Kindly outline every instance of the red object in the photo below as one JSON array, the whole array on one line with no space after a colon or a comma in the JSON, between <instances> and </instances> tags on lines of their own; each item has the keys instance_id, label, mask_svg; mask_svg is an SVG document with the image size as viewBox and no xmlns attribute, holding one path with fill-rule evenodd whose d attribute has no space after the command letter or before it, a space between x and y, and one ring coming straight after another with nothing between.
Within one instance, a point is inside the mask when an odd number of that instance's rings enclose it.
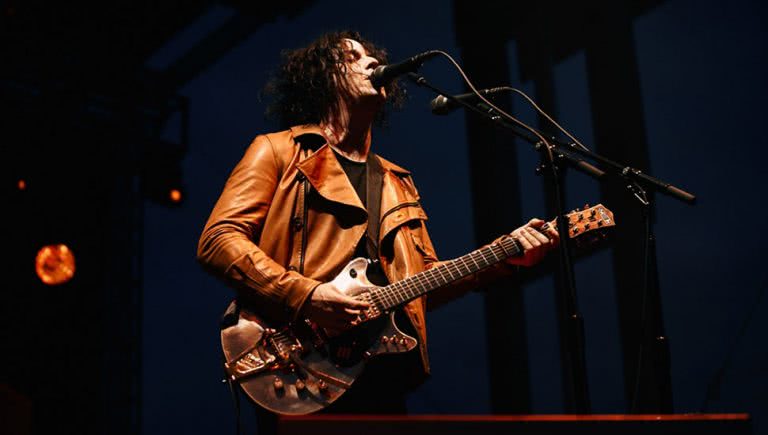
<instances>
[{"instance_id":1,"label":"red object","mask_svg":"<svg viewBox=\"0 0 768 435\"><path fill-rule=\"evenodd\" d=\"M594 435L607 434L651 434L655 435L674 434L751 434L750 417L748 413L729 413L725 414L629 414L541 415L331 415L280 416L278 433L282 435L331 433L335 435L377 435L381 434L416 435L438 434L445 435L471 434L476 435L509 434L522 435L545 434L550 435L565 434L569 435L586 434Z\"/></svg>"}]
</instances>

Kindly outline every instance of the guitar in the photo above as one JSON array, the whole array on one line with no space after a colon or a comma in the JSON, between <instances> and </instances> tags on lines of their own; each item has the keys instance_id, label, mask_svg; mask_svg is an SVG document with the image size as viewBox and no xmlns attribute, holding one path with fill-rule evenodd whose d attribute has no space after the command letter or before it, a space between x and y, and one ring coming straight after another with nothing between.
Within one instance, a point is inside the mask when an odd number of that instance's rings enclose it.
<instances>
[{"instance_id":1,"label":"guitar","mask_svg":"<svg viewBox=\"0 0 768 435\"><path fill-rule=\"evenodd\" d=\"M371 284L366 277L368 259L358 258L349 262L331 283L343 293L369 302L370 306L347 331L336 332L326 331L307 319L284 325L269 325L248 309L241 307L237 324L222 330L221 337L223 351L226 359L225 368L231 382L238 383L249 397L263 407L276 413L290 415L308 414L327 407L348 390L362 371L367 360L380 354L408 352L417 346L417 340L401 331L395 323L395 309L410 301L513 256L522 255L523 248L510 235L492 244L399 281L382 287ZM587 238L604 238L604 230L615 225L612 212L600 205L568 213L568 236L578 242ZM555 225L553 221L544 225Z\"/></svg>"}]
</instances>

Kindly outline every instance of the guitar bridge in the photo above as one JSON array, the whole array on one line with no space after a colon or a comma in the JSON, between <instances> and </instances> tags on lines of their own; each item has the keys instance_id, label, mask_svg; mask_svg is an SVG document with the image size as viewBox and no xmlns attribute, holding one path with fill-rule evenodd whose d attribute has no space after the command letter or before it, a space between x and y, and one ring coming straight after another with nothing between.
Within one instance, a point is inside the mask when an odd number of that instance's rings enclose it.
<instances>
[{"instance_id":1,"label":"guitar bridge","mask_svg":"<svg viewBox=\"0 0 768 435\"><path fill-rule=\"evenodd\" d=\"M234 381L266 371L276 369L289 364L291 353L302 353L304 349L301 344L287 329L280 332L267 328L259 341L252 347L241 354L233 360L225 363L225 369L230 379Z\"/></svg>"}]
</instances>

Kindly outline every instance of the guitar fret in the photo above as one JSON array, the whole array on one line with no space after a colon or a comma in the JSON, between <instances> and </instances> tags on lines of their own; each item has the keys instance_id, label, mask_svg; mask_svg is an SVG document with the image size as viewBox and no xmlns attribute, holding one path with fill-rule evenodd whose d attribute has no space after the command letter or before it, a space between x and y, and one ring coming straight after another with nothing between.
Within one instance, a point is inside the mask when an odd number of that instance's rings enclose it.
<instances>
[{"instance_id":1,"label":"guitar fret","mask_svg":"<svg viewBox=\"0 0 768 435\"><path fill-rule=\"evenodd\" d=\"M472 252L474 253L470 253L469 257L475 265L476 268L475 271L480 269L480 267L474 258L474 254L476 253Z\"/></svg>"},{"instance_id":2,"label":"guitar fret","mask_svg":"<svg viewBox=\"0 0 768 435\"><path fill-rule=\"evenodd\" d=\"M439 278L441 278L443 282L442 283L442 284L446 284L450 281L445 277L445 274L438 268L434 268L430 270L432 270L432 274L438 276L435 278L437 286L438 285L440 285L439 281L436 280Z\"/></svg>"},{"instance_id":3,"label":"guitar fret","mask_svg":"<svg viewBox=\"0 0 768 435\"><path fill-rule=\"evenodd\" d=\"M427 274L424 275L427 277L430 289L432 289L438 287L440 283L439 280L439 271L437 271L433 269L434 270L429 270Z\"/></svg>"},{"instance_id":4,"label":"guitar fret","mask_svg":"<svg viewBox=\"0 0 768 435\"><path fill-rule=\"evenodd\" d=\"M396 307L438 288L490 266L520 252L519 246L510 236L498 242L465 255L445 262L439 266L421 272L397 282L381 288L376 294L382 310L386 311Z\"/></svg>"},{"instance_id":5,"label":"guitar fret","mask_svg":"<svg viewBox=\"0 0 768 435\"><path fill-rule=\"evenodd\" d=\"M409 287L405 284L407 283L403 281L401 282L400 282L399 286L395 287L396 293L396 302L399 303L404 300L407 300L409 291Z\"/></svg>"},{"instance_id":6,"label":"guitar fret","mask_svg":"<svg viewBox=\"0 0 768 435\"><path fill-rule=\"evenodd\" d=\"M423 278L422 274L416 274L418 275L414 275L414 279L416 283L416 284L421 285L424 290L426 290L426 288L423 284L421 280L422 276Z\"/></svg>"},{"instance_id":7,"label":"guitar fret","mask_svg":"<svg viewBox=\"0 0 768 435\"><path fill-rule=\"evenodd\" d=\"M451 278L451 280L456 279L452 276L454 275L451 273L450 267L446 267L446 271L447 271Z\"/></svg>"},{"instance_id":8,"label":"guitar fret","mask_svg":"<svg viewBox=\"0 0 768 435\"><path fill-rule=\"evenodd\" d=\"M491 245L491 249L490 250L491 254L493 254L495 262L496 261L500 261L499 257L496 254L494 250L495 246L495 244L493 245Z\"/></svg>"},{"instance_id":9,"label":"guitar fret","mask_svg":"<svg viewBox=\"0 0 768 435\"><path fill-rule=\"evenodd\" d=\"M387 304L392 305L392 302L394 302L394 299L391 287L387 287L385 292L385 296L387 303Z\"/></svg>"},{"instance_id":10,"label":"guitar fret","mask_svg":"<svg viewBox=\"0 0 768 435\"><path fill-rule=\"evenodd\" d=\"M486 253L485 251L487 250L481 250L480 252L483 259L486 267L492 263L488 260L488 258Z\"/></svg>"},{"instance_id":11,"label":"guitar fret","mask_svg":"<svg viewBox=\"0 0 768 435\"><path fill-rule=\"evenodd\" d=\"M466 269L466 273L468 274L472 272L464 260L464 258L463 257L459 257L459 261L460 259L462 266L463 264Z\"/></svg>"},{"instance_id":12,"label":"guitar fret","mask_svg":"<svg viewBox=\"0 0 768 435\"><path fill-rule=\"evenodd\" d=\"M399 291L398 286L402 284L399 283L395 283L395 284L388 287L388 299L390 306L394 306L397 304Z\"/></svg>"},{"instance_id":13,"label":"guitar fret","mask_svg":"<svg viewBox=\"0 0 768 435\"><path fill-rule=\"evenodd\" d=\"M400 302L401 300L405 299L404 296L404 292L406 291L407 287L406 287L404 282L399 282L401 283L396 283L396 285L392 287L393 298L395 302L393 306Z\"/></svg>"}]
</instances>

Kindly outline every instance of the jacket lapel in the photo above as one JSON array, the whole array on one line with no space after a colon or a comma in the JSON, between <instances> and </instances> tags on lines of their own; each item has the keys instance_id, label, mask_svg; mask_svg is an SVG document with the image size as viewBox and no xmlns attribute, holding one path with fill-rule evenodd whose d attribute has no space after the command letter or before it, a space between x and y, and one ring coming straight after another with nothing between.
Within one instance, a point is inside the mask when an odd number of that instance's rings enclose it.
<instances>
[{"instance_id":1,"label":"jacket lapel","mask_svg":"<svg viewBox=\"0 0 768 435\"><path fill-rule=\"evenodd\" d=\"M317 192L327 200L340 203L361 209L365 212L365 208L329 145L326 143L310 156L297 164L297 169L304 174Z\"/></svg>"}]
</instances>

